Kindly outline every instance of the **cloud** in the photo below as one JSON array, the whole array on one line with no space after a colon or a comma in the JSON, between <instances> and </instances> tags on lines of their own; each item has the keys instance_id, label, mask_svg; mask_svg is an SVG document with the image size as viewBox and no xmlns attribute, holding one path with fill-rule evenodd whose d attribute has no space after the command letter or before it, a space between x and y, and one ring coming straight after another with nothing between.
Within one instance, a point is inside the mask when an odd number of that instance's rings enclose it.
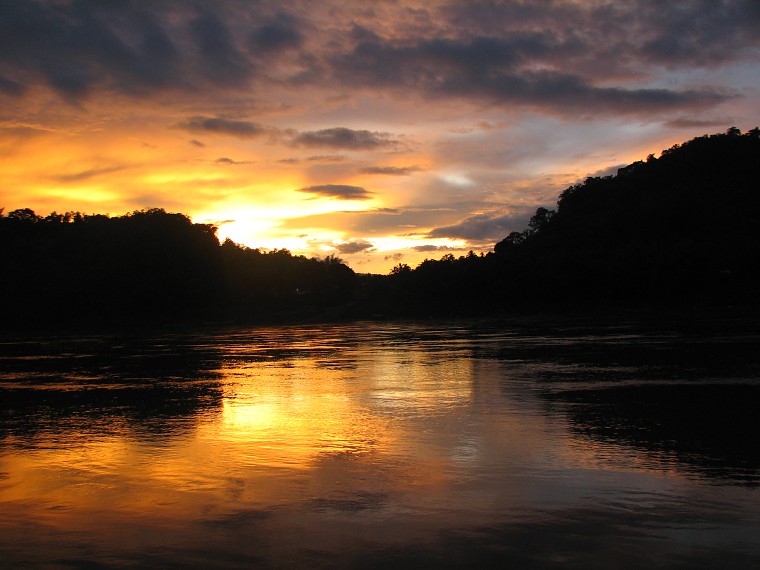
<instances>
[{"instance_id":1,"label":"cloud","mask_svg":"<svg viewBox=\"0 0 760 570\"><path fill-rule=\"evenodd\" d=\"M340 162L346 160L346 156L338 154L330 154L328 155L314 155L307 157L306 161L317 162Z\"/></svg>"},{"instance_id":2,"label":"cloud","mask_svg":"<svg viewBox=\"0 0 760 570\"><path fill-rule=\"evenodd\" d=\"M732 92L710 85L679 88L676 82L665 83L660 65L677 66L687 69L755 59L760 37L754 31L760 23L760 8L750 0L738 0L733 3L671 3L666 6L642 0L623 4L612 2L443 2L436 11L438 32L433 32L434 23L403 35L396 26L394 34L384 34L369 30L357 35L351 48L329 53L326 81L349 88L393 91L423 98L454 98L514 109L518 107L573 116L579 111L612 114L642 114L709 107L732 98Z\"/></svg>"},{"instance_id":3,"label":"cloud","mask_svg":"<svg viewBox=\"0 0 760 570\"><path fill-rule=\"evenodd\" d=\"M308 11L294 5L292 15L275 3L218 2L212 9L199 2L47 2L31 0L24 2L0 2L0 36L2 40L0 94L23 96L41 81L72 103L88 98L97 90L115 91L138 98L157 91L181 92L189 97L216 98L220 91L258 89L285 85L394 92L424 98L453 98L512 109L517 106L571 116L578 113L637 114L706 108L730 99L732 93L707 85L689 88L659 87L651 79L666 70L706 68L742 61L755 61L760 42L760 9L756 1L655 3L648 0L583 2L438 2L414 11L393 3L372 14L361 7L328 2ZM371 149L394 144L388 133L327 129L300 133L293 142L297 145L336 148Z\"/></svg>"},{"instance_id":4,"label":"cloud","mask_svg":"<svg viewBox=\"0 0 760 570\"><path fill-rule=\"evenodd\" d=\"M365 174L390 175L395 176L407 176L422 170L421 167L414 165L415 166L401 167L395 167L391 166L383 167L370 167L362 168L361 172Z\"/></svg>"},{"instance_id":5,"label":"cloud","mask_svg":"<svg viewBox=\"0 0 760 570\"><path fill-rule=\"evenodd\" d=\"M227 157L220 157L213 162L218 165L234 165L249 164L251 161L237 161Z\"/></svg>"},{"instance_id":6,"label":"cloud","mask_svg":"<svg viewBox=\"0 0 760 570\"><path fill-rule=\"evenodd\" d=\"M524 30L542 30L560 41L545 44L549 49L542 54L534 51L532 57L542 56L554 62L563 48L567 53L566 60L572 63L594 59L601 61L603 55L615 53L614 61L619 65L640 62L683 62L691 66L702 66L737 60L757 46L759 41L755 32L760 21L760 8L755 0L737 0L730 2L661 3L639 0L622 3L608 0L599 2L481 2L471 3L447 2L440 11L447 26L454 26L462 33L508 36L519 35Z\"/></svg>"},{"instance_id":7,"label":"cloud","mask_svg":"<svg viewBox=\"0 0 760 570\"><path fill-rule=\"evenodd\" d=\"M5 68L16 69L35 82L41 80L65 98L75 101L88 97L96 89L113 90L129 95L142 97L147 93L169 90L192 94L216 91L220 88L246 89L256 74L254 62L240 47L246 37L241 21L258 19L259 12L269 8L251 3L244 7L231 2L218 2L210 9L203 3L177 2L100 2L92 0L57 2L31 0L19 3L0 2L0 37L4 38L1 60ZM289 42L285 24L273 22L258 32L259 45L273 47Z\"/></svg>"},{"instance_id":8,"label":"cloud","mask_svg":"<svg viewBox=\"0 0 760 570\"><path fill-rule=\"evenodd\" d=\"M0 93L3 93L7 95L18 96L23 94L26 88L21 84L4 76L0 75Z\"/></svg>"},{"instance_id":9,"label":"cloud","mask_svg":"<svg viewBox=\"0 0 760 570\"><path fill-rule=\"evenodd\" d=\"M126 167L118 165L113 166L109 166L89 169L84 171L56 176L55 180L62 182L76 182L93 178L99 176L109 174L123 170Z\"/></svg>"},{"instance_id":10,"label":"cloud","mask_svg":"<svg viewBox=\"0 0 760 570\"><path fill-rule=\"evenodd\" d=\"M434 206L400 209L382 208L357 211L337 211L290 218L282 223L282 228L294 231L317 228L329 228L335 231L340 231L355 235L371 236L386 235L425 236L429 228L440 227L456 223L466 216L469 208L460 211L449 209L438 208Z\"/></svg>"},{"instance_id":11,"label":"cloud","mask_svg":"<svg viewBox=\"0 0 760 570\"><path fill-rule=\"evenodd\" d=\"M520 106L573 114L579 109L612 113L639 113L710 106L727 99L727 94L708 86L689 89L651 88L650 77L666 68L701 69L742 61L755 61L760 42L760 8L757 1L659 3L648 0L583 2L441 1L413 11L396 2L370 14L362 5L325 2L317 9L294 5L292 15L275 2L217 2L212 9L202 2L54 2L31 0L23 2L0 2L0 35L2 39L0 93L21 96L42 82L70 101L84 99L99 89L139 97L166 90L204 98L229 88L240 90L286 84L308 87L379 89L424 97L456 98L506 106ZM349 141L318 131L304 134L298 144L373 149L382 141L361 136Z\"/></svg>"},{"instance_id":12,"label":"cloud","mask_svg":"<svg viewBox=\"0 0 760 570\"><path fill-rule=\"evenodd\" d=\"M129 191L136 207L176 199L197 215L233 202L289 213L272 234L367 236L380 247L379 237L414 233L415 244L444 243L424 236L465 238L477 249L525 227L536 206L551 203L562 188L605 165L620 165L675 143L681 128L707 132L714 126L753 128L760 47L760 3L756 0L615 1L497 0L399 2L275 0L239 1L27 0L0 3L0 99L5 119L19 123L12 131L2 126L8 183L33 200L53 200L31 195L24 177L35 176L64 188L80 182L97 182L105 191L90 195L107 211L117 211ZM125 143L144 159L154 161L155 175L136 182L106 168L122 162ZM230 178L251 157L258 170L249 174L268 188L252 193L244 180ZM56 151L67 166L50 172L34 153ZM181 168L186 192L171 192L160 180L174 175ZM317 202L365 212L344 212L314 207ZM159 146L149 153L138 146L143 139ZM424 255L405 245L406 260ZM394 209L371 210L376 198ZM286 183L284 193L268 189L279 180ZM156 133L156 125L183 129ZM209 179L209 167L220 175Z\"/></svg>"},{"instance_id":13,"label":"cloud","mask_svg":"<svg viewBox=\"0 0 760 570\"><path fill-rule=\"evenodd\" d=\"M80 99L88 95L96 85L103 85L133 94L149 89L162 88L170 84L186 86L181 62L182 56L167 31L164 19L169 17L169 12L154 11L137 4L123 3L75 2L58 3L29 1L21 3L1 3L0 8L0 37L4 38L3 61L28 74L37 76L67 99Z\"/></svg>"},{"instance_id":14,"label":"cloud","mask_svg":"<svg viewBox=\"0 0 760 570\"><path fill-rule=\"evenodd\" d=\"M44 125L31 122L19 121L8 121L0 120L0 127L3 131L32 136L40 134L53 132L54 129L44 127Z\"/></svg>"},{"instance_id":15,"label":"cloud","mask_svg":"<svg viewBox=\"0 0 760 570\"><path fill-rule=\"evenodd\" d=\"M760 7L752 0L739 0L732 2L699 2L685 8L668 3L658 6L644 4L641 8L640 20L652 26L652 32L644 36L637 46L641 57L651 61L673 65L707 66L718 65L736 59L738 55L758 45L756 30L760 23Z\"/></svg>"},{"instance_id":16,"label":"cloud","mask_svg":"<svg viewBox=\"0 0 760 570\"><path fill-rule=\"evenodd\" d=\"M227 86L240 87L248 83L253 73L253 66L243 53L238 49L234 38L225 22L211 11L202 13L191 22L190 27L191 35L195 42L196 56L195 62L202 76L208 79L216 86Z\"/></svg>"},{"instance_id":17,"label":"cloud","mask_svg":"<svg viewBox=\"0 0 760 570\"><path fill-rule=\"evenodd\" d=\"M250 49L254 52L262 52L268 55L298 48L302 45L304 39L298 27L296 20L288 14L280 13L276 18L265 24L257 28L250 34L249 41Z\"/></svg>"},{"instance_id":18,"label":"cloud","mask_svg":"<svg viewBox=\"0 0 760 570\"><path fill-rule=\"evenodd\" d=\"M450 238L463 239L478 242L493 242L503 239L512 231L520 231L526 228L529 219L532 213L522 212L511 214L502 215L490 214L477 214L466 218L456 224L435 228L429 232L428 237L433 238Z\"/></svg>"},{"instance_id":19,"label":"cloud","mask_svg":"<svg viewBox=\"0 0 760 570\"><path fill-rule=\"evenodd\" d=\"M298 134L292 139L292 144L296 146L315 147L354 150L367 150L398 145L398 141L388 133L374 132L367 130L354 130L342 127L338 127L312 131L305 131Z\"/></svg>"},{"instance_id":20,"label":"cloud","mask_svg":"<svg viewBox=\"0 0 760 570\"><path fill-rule=\"evenodd\" d=\"M346 242L335 244L335 248L342 254L353 254L374 249L374 245L368 241L362 240L350 240Z\"/></svg>"},{"instance_id":21,"label":"cloud","mask_svg":"<svg viewBox=\"0 0 760 570\"><path fill-rule=\"evenodd\" d=\"M384 261L399 261L404 258L404 254L398 252L393 254L384 256Z\"/></svg>"},{"instance_id":22,"label":"cloud","mask_svg":"<svg viewBox=\"0 0 760 570\"><path fill-rule=\"evenodd\" d=\"M663 88L628 88L620 86L597 85L583 74L556 70L545 61L559 56L548 57L547 53L562 48L552 44L550 39L533 35L518 35L512 38L478 37L463 40L423 40L413 45L400 45L390 40L359 43L352 52L340 54L332 61L333 79L345 86L398 89L429 97L474 99L498 105L518 105L561 113L574 112L581 109L596 113L605 112L628 114L710 106L728 99L728 95L708 88L677 91Z\"/></svg>"},{"instance_id":23,"label":"cloud","mask_svg":"<svg viewBox=\"0 0 760 570\"><path fill-rule=\"evenodd\" d=\"M680 129L706 128L721 127L732 123L732 119L700 119L684 117L665 122L665 127Z\"/></svg>"},{"instance_id":24,"label":"cloud","mask_svg":"<svg viewBox=\"0 0 760 570\"><path fill-rule=\"evenodd\" d=\"M228 135L238 138L245 139L256 138L272 130L253 122L247 121L233 120L217 117L211 117L196 116L174 126L191 132L203 132Z\"/></svg>"},{"instance_id":25,"label":"cloud","mask_svg":"<svg viewBox=\"0 0 760 570\"><path fill-rule=\"evenodd\" d=\"M424 245L414 246L413 249L418 252L423 252L444 251L450 251L457 250L457 248L453 248L448 246Z\"/></svg>"},{"instance_id":26,"label":"cloud","mask_svg":"<svg viewBox=\"0 0 760 570\"><path fill-rule=\"evenodd\" d=\"M298 189L299 192L314 194L318 196L348 200L365 200L370 199L372 193L362 187L346 185L327 184L325 185L318 185L306 187Z\"/></svg>"},{"instance_id":27,"label":"cloud","mask_svg":"<svg viewBox=\"0 0 760 570\"><path fill-rule=\"evenodd\" d=\"M219 220L212 220L208 223L210 223L214 226L219 227L229 224L237 222L239 220L233 219L223 219Z\"/></svg>"}]
</instances>

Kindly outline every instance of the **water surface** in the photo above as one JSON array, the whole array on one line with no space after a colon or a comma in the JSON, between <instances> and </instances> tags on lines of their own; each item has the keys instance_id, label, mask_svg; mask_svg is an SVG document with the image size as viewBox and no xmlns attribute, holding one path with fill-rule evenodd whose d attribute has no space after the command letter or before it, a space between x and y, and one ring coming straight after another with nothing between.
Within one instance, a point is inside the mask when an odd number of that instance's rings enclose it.
<instances>
[{"instance_id":1,"label":"water surface","mask_svg":"<svg viewBox=\"0 0 760 570\"><path fill-rule=\"evenodd\" d=\"M9 568L302 567L510 566L521 568L669 568L760 567L760 452L756 443L760 338L749 326L689 327L535 321L529 322L368 323L109 335L3 338L0 345L0 559Z\"/></svg>"}]
</instances>

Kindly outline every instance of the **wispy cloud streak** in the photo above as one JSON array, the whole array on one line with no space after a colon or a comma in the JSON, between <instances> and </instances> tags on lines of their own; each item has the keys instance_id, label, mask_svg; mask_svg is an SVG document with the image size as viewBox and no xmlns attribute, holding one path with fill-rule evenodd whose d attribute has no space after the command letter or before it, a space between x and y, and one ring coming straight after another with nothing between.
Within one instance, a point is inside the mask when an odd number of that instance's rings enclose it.
<instances>
[{"instance_id":1,"label":"wispy cloud streak","mask_svg":"<svg viewBox=\"0 0 760 570\"><path fill-rule=\"evenodd\" d=\"M298 189L299 192L311 194L317 196L347 200L366 200L371 198L372 193L362 187L349 185L331 184L315 185Z\"/></svg>"}]
</instances>

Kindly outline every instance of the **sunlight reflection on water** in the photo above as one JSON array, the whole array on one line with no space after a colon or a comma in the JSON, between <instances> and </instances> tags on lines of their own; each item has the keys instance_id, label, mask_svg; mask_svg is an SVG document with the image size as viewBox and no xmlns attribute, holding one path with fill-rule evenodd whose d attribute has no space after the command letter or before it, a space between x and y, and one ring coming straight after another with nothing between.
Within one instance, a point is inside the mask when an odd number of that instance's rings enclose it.
<instances>
[{"instance_id":1,"label":"sunlight reflection on water","mask_svg":"<svg viewBox=\"0 0 760 570\"><path fill-rule=\"evenodd\" d=\"M0 374L3 411L0 433L0 557L11 566L275 566L502 565L506 563L531 567L677 565L710 568L719 559L745 566L760 561L760 460L744 426L752 424L746 401L756 402L759 389L754 335L730 336L730 367L715 367L714 358L728 356L726 340L616 329L594 333L552 328L540 330L476 322L437 325L371 324L219 330L211 332L137 336L6 340L0 350ZM734 445L715 445L677 405L712 406L718 423L726 417L717 402L722 398L738 431L712 435L732 439ZM702 360L693 356L693 344L713 356Z\"/></svg>"}]
</instances>

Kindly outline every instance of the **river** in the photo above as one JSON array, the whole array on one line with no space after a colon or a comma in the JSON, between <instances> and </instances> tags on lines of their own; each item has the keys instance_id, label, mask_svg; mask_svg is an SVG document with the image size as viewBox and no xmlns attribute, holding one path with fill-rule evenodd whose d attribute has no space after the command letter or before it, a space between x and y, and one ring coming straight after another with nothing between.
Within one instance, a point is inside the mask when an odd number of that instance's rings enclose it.
<instances>
[{"instance_id":1,"label":"river","mask_svg":"<svg viewBox=\"0 0 760 570\"><path fill-rule=\"evenodd\" d=\"M0 341L0 554L3 568L333 568L444 567L584 568L760 568L760 335L750 323L652 324L633 321L534 320L510 321L399 322L91 334L5 336Z\"/></svg>"}]
</instances>

